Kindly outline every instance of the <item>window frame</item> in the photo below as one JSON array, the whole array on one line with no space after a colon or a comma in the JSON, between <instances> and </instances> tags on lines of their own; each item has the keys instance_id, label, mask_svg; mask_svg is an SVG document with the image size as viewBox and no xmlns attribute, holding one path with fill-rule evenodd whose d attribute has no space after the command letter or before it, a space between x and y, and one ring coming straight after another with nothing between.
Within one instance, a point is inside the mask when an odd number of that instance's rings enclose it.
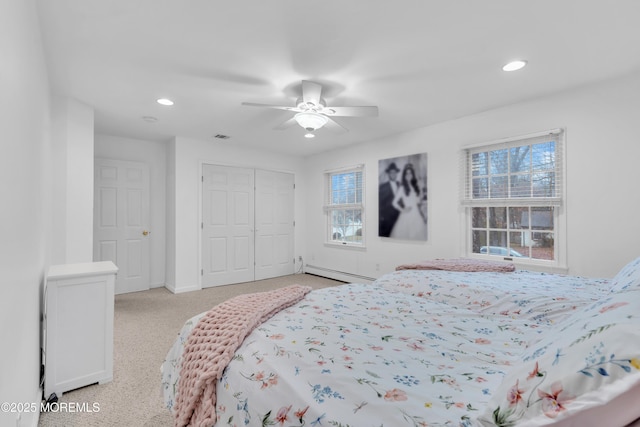
<instances>
[{"instance_id":1,"label":"window frame","mask_svg":"<svg viewBox=\"0 0 640 427\"><path fill-rule=\"evenodd\" d=\"M365 200L366 196L365 181L365 168L364 164L360 164L331 170L324 171L325 193L323 210L325 215L325 244L333 247L356 248L362 249L366 247L365 242L365 230L366 226L365 211ZM347 210L360 210L360 220L361 238L359 242L334 239L334 227L332 221L332 213L335 211L344 211ZM332 177L337 175L348 174L350 173L361 173L360 185L360 203L356 200L352 203L333 203L332 197L333 191ZM353 191L359 191L356 185Z\"/></svg>"},{"instance_id":2,"label":"window frame","mask_svg":"<svg viewBox=\"0 0 640 427\"><path fill-rule=\"evenodd\" d=\"M564 129L555 129L546 131L463 147L461 154L461 204L463 208L463 252L466 257L489 260L503 260L520 264L527 268L563 272L567 272L566 259L567 248L566 205L566 133ZM540 143L552 137L555 142L555 167L553 168L554 192L551 196L536 196L532 186L532 192L530 197L512 196L497 198L474 198L473 176L473 155L482 152L489 152ZM534 208L553 207L553 246L554 260L532 258L531 254L522 258L511 256L492 254L489 247L486 254L473 251L473 239L474 229L481 229L485 227L474 227L473 220L473 207L497 208L506 207L506 213L510 212L509 208L524 208L529 207L529 213ZM486 232L497 231L502 231L508 234L517 230L508 228L493 228L487 219ZM505 175L518 175L509 169ZM535 233L539 230L533 230L530 223L528 232ZM486 245L491 246L488 239Z\"/></svg>"}]
</instances>

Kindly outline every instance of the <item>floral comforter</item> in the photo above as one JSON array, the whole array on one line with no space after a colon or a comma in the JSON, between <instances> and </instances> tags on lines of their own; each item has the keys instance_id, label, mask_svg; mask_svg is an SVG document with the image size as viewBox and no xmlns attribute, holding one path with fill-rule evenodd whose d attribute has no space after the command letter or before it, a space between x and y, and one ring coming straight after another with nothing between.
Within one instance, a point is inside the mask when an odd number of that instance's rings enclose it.
<instances>
[{"instance_id":1,"label":"floral comforter","mask_svg":"<svg viewBox=\"0 0 640 427\"><path fill-rule=\"evenodd\" d=\"M383 276L375 283L388 290L404 292L414 296L444 303L454 307L466 308L483 314L507 316L514 318L525 318L540 324L552 324L565 318L579 308L599 299L608 292L611 285L610 280L563 275L520 270L511 273L495 272L472 272L430 271L426 273L418 270L406 270L391 273Z\"/></svg>"},{"instance_id":2,"label":"floral comforter","mask_svg":"<svg viewBox=\"0 0 640 427\"><path fill-rule=\"evenodd\" d=\"M312 291L299 303L278 313L249 334L226 369L218 385L217 426L411 426L459 426L492 425L493 402L499 401L513 389L500 390L509 372L524 363L521 355L528 354L527 364L545 353L536 346L549 335L542 333L578 309L599 300L610 291L608 281L532 273L471 273L403 270L386 275L372 284L349 284ZM181 348L201 314L187 321L162 366L162 380L165 403L170 410L174 404L179 374ZM515 415L499 405L496 412L507 425ZM538 353L526 352L533 347Z\"/></svg>"}]
</instances>

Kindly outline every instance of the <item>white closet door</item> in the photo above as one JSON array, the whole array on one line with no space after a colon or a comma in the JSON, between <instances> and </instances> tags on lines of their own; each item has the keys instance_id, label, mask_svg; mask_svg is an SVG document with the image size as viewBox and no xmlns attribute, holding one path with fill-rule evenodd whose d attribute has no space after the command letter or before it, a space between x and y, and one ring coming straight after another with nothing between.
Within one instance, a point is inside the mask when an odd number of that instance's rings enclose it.
<instances>
[{"instance_id":1,"label":"white closet door","mask_svg":"<svg viewBox=\"0 0 640 427\"><path fill-rule=\"evenodd\" d=\"M93 261L112 261L119 269L115 283L115 294L146 290L150 288L150 275L149 268L150 250L149 209L149 168L143 163L99 158L95 160L94 201L94 240Z\"/></svg>"},{"instance_id":2,"label":"white closet door","mask_svg":"<svg viewBox=\"0 0 640 427\"><path fill-rule=\"evenodd\" d=\"M203 168L202 221L202 287L208 287L250 281L254 280L254 169L248 169L204 164Z\"/></svg>"},{"instance_id":3,"label":"white closet door","mask_svg":"<svg viewBox=\"0 0 640 427\"><path fill-rule=\"evenodd\" d=\"M256 217L255 221L256 225L255 237L256 247L255 279L258 280L292 274L295 272L294 254L294 174L260 170L256 170Z\"/></svg>"}]
</instances>

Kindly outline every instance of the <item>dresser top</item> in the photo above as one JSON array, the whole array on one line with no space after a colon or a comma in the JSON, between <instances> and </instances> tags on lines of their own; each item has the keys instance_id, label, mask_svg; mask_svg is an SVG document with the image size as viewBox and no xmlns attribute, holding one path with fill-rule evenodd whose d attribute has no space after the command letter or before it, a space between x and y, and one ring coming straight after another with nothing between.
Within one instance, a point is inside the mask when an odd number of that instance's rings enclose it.
<instances>
[{"instance_id":1,"label":"dresser top","mask_svg":"<svg viewBox=\"0 0 640 427\"><path fill-rule=\"evenodd\" d=\"M75 277L90 276L108 274L116 274L119 268L111 261L101 261L99 262L80 263L70 264L53 265L49 267L47 278L48 280L57 279L62 279Z\"/></svg>"}]
</instances>

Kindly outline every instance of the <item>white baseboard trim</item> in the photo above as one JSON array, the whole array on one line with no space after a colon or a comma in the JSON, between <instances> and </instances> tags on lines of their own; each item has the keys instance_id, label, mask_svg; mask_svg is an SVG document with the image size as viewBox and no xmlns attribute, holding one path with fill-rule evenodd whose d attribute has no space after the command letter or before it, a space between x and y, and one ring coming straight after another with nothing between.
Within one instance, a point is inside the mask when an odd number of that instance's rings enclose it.
<instances>
[{"instance_id":1,"label":"white baseboard trim","mask_svg":"<svg viewBox=\"0 0 640 427\"><path fill-rule=\"evenodd\" d=\"M369 277L346 272L339 271L322 267L307 264L305 267L305 273L314 274L319 276L326 277L331 279L343 281L349 283L370 283L377 279Z\"/></svg>"},{"instance_id":2,"label":"white baseboard trim","mask_svg":"<svg viewBox=\"0 0 640 427\"><path fill-rule=\"evenodd\" d=\"M39 421L39 417L40 413L38 409L37 411L28 411L20 413L19 418L20 419L16 419L16 427L38 427ZM36 403L39 409L41 404L42 399L43 389L42 388L38 388L37 394L32 402Z\"/></svg>"},{"instance_id":3,"label":"white baseboard trim","mask_svg":"<svg viewBox=\"0 0 640 427\"><path fill-rule=\"evenodd\" d=\"M169 284L165 284L166 289L175 294L177 294L184 293L198 290L202 290L199 286L195 285L187 287L176 287L175 285Z\"/></svg>"}]
</instances>

